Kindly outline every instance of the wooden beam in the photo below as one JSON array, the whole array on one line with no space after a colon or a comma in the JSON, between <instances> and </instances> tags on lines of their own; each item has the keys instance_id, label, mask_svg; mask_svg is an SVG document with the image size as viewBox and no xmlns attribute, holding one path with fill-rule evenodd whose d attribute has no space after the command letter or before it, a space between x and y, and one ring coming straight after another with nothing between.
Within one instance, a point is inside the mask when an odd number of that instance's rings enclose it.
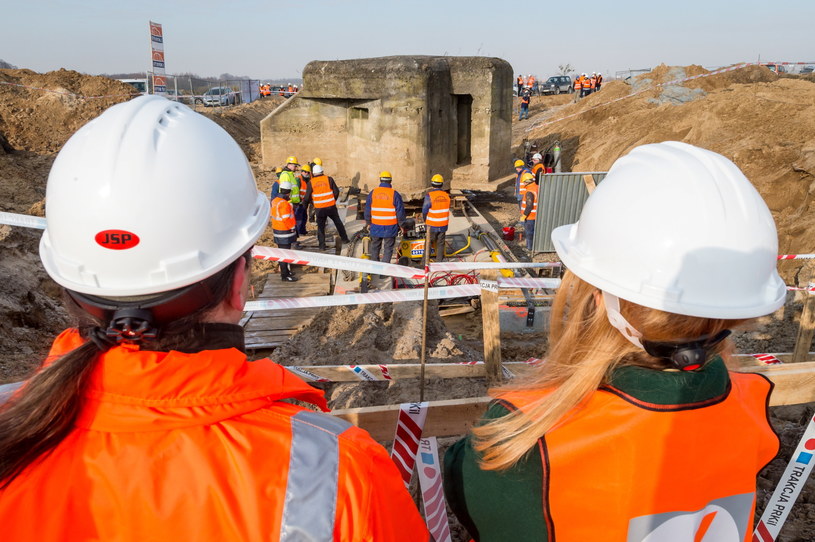
<instances>
[{"instance_id":1,"label":"wooden beam","mask_svg":"<svg viewBox=\"0 0 815 542\"><path fill-rule=\"evenodd\" d=\"M481 293L481 305L483 334L484 356L487 378L490 385L500 384L502 380L501 359L500 324L499 316L498 299L497 274L495 270L484 270L480 276L482 281L489 281L495 283L495 288L486 288L482 286Z\"/></svg>"},{"instance_id":2,"label":"wooden beam","mask_svg":"<svg viewBox=\"0 0 815 542\"><path fill-rule=\"evenodd\" d=\"M815 333L815 292L806 291L796 340L793 353L793 362L804 362L809 359L808 355L812 344ZM812 281L808 283L810 287L815 286Z\"/></svg>"},{"instance_id":3,"label":"wooden beam","mask_svg":"<svg viewBox=\"0 0 815 542\"><path fill-rule=\"evenodd\" d=\"M770 406L777 406L815 402L815 362L787 364L751 366L746 358L740 372L749 372L762 374L774 382L775 387L770 397ZM456 400L432 401L428 403L428 415L423 435L439 437L465 435L481 416L492 399L488 397L479 397ZM399 405L381 406L336 410L331 413L367 430L376 441L389 441L393 439L399 409ZM428 369L434 365L427 365Z\"/></svg>"},{"instance_id":4,"label":"wooden beam","mask_svg":"<svg viewBox=\"0 0 815 542\"><path fill-rule=\"evenodd\" d=\"M596 188L596 184L594 180L593 175L589 174L585 174L587 175L583 175L583 180L589 195L591 195L595 188Z\"/></svg>"}]
</instances>

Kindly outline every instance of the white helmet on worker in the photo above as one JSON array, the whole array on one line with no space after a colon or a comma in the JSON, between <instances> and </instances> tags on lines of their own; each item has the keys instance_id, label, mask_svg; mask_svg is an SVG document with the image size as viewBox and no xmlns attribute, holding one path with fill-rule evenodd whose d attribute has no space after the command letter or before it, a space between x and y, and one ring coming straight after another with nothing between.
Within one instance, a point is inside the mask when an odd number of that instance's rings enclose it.
<instances>
[{"instance_id":1,"label":"white helmet on worker","mask_svg":"<svg viewBox=\"0 0 815 542\"><path fill-rule=\"evenodd\" d=\"M318 176L323 174L323 167L316 163L315 164L312 169L312 172L314 176Z\"/></svg>"},{"instance_id":2,"label":"white helmet on worker","mask_svg":"<svg viewBox=\"0 0 815 542\"><path fill-rule=\"evenodd\" d=\"M105 298L157 294L197 283L225 268L249 250L268 225L269 201L258 189L244 153L228 133L211 120L184 105L156 96L144 96L113 106L76 132L64 145L51 168L46 191L46 228L40 243L40 255L46 271L57 283L71 291Z\"/></svg>"},{"instance_id":3,"label":"white helmet on worker","mask_svg":"<svg viewBox=\"0 0 815 542\"><path fill-rule=\"evenodd\" d=\"M719 154L680 142L666 142L640 146L616 161L585 204L578 223L556 228L551 235L555 248L566 267L584 281L613 296L647 307L682 315L722 319L752 318L768 314L783 306L787 289L776 271L777 233L772 216L761 196L734 163Z\"/></svg>"},{"instance_id":4,"label":"white helmet on worker","mask_svg":"<svg viewBox=\"0 0 815 542\"><path fill-rule=\"evenodd\" d=\"M533 153L532 160L542 161L542 155L539 153L535 153L534 155Z\"/></svg>"}]
</instances>

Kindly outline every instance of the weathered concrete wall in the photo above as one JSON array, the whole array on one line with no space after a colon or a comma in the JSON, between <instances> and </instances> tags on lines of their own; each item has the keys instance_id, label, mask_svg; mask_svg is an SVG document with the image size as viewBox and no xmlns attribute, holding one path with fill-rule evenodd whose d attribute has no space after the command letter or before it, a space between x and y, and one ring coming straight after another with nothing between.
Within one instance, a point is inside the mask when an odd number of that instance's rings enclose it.
<instances>
[{"instance_id":1,"label":"weathered concrete wall","mask_svg":"<svg viewBox=\"0 0 815 542\"><path fill-rule=\"evenodd\" d=\"M270 166L281 165L292 153L304 163L316 156L322 157L327 172L342 185L352 184L366 190L377 186L379 172L384 169L392 171L395 188L408 198L417 197L426 189L432 174L440 173L460 188L488 183L510 172L511 100L512 68L501 59L475 57L386 57L331 62L315 61L308 64L303 72L303 89L261 122L263 164ZM464 131L470 134L470 156L461 161L460 113L471 97L472 103L469 112L471 119Z\"/></svg>"}]
</instances>

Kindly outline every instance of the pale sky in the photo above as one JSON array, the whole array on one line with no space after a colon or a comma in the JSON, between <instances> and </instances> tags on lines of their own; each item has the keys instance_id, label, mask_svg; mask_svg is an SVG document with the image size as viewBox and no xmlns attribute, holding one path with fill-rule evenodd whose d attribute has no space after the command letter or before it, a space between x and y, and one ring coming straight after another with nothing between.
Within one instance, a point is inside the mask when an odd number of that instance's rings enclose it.
<instances>
[{"instance_id":1,"label":"pale sky","mask_svg":"<svg viewBox=\"0 0 815 542\"><path fill-rule=\"evenodd\" d=\"M715 67L748 61L815 62L815 0L716 0L652 1L599 0L536 2L433 0L403 2L366 0L270 1L248 0L80 0L74 1L0 0L0 60L39 72L64 68L92 74L149 70L149 20L163 24L167 74L191 72L207 77L227 73L261 79L299 77L308 61L400 55L477 55L501 57L512 64L514 72L546 77L556 73L559 64L569 63L578 71L599 71L612 76L616 70L650 68L659 64Z\"/></svg>"}]
</instances>

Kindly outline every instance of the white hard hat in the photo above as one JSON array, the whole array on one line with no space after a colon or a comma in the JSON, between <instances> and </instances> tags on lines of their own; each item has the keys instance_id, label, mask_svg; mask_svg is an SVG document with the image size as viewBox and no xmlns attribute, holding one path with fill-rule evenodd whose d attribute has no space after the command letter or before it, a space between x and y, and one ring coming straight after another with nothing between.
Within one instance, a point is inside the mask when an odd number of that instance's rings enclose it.
<instances>
[{"instance_id":1,"label":"white hard hat","mask_svg":"<svg viewBox=\"0 0 815 542\"><path fill-rule=\"evenodd\" d=\"M533 160L542 160L542 155L539 153L534 153L532 157Z\"/></svg>"},{"instance_id":2,"label":"white hard hat","mask_svg":"<svg viewBox=\"0 0 815 542\"><path fill-rule=\"evenodd\" d=\"M282 190L291 190L292 188L292 184L290 181L284 180L279 183L279 189Z\"/></svg>"},{"instance_id":3,"label":"white hard hat","mask_svg":"<svg viewBox=\"0 0 815 542\"><path fill-rule=\"evenodd\" d=\"M323 172L323 168L321 165L317 164L316 163L313 167L313 174L316 175L321 175Z\"/></svg>"},{"instance_id":4,"label":"white hard hat","mask_svg":"<svg viewBox=\"0 0 815 542\"><path fill-rule=\"evenodd\" d=\"M154 95L141 97L113 106L76 132L64 145L51 168L46 191L46 229L40 241L40 255L46 271L61 286L77 292L105 297L130 296L158 293L189 285L218 273L248 250L268 225L269 201L257 188L251 169L238 144L219 125L184 105Z\"/></svg>"},{"instance_id":5,"label":"white hard hat","mask_svg":"<svg viewBox=\"0 0 815 542\"><path fill-rule=\"evenodd\" d=\"M734 163L719 154L679 142L641 145L615 162L609 172L586 202L578 223L556 228L552 234L555 249L566 267L586 282L610 294L637 304L673 313L701 317L729 319L749 318L768 314L783 306L787 289L776 271L777 235L774 221L763 199Z\"/></svg>"}]
</instances>

